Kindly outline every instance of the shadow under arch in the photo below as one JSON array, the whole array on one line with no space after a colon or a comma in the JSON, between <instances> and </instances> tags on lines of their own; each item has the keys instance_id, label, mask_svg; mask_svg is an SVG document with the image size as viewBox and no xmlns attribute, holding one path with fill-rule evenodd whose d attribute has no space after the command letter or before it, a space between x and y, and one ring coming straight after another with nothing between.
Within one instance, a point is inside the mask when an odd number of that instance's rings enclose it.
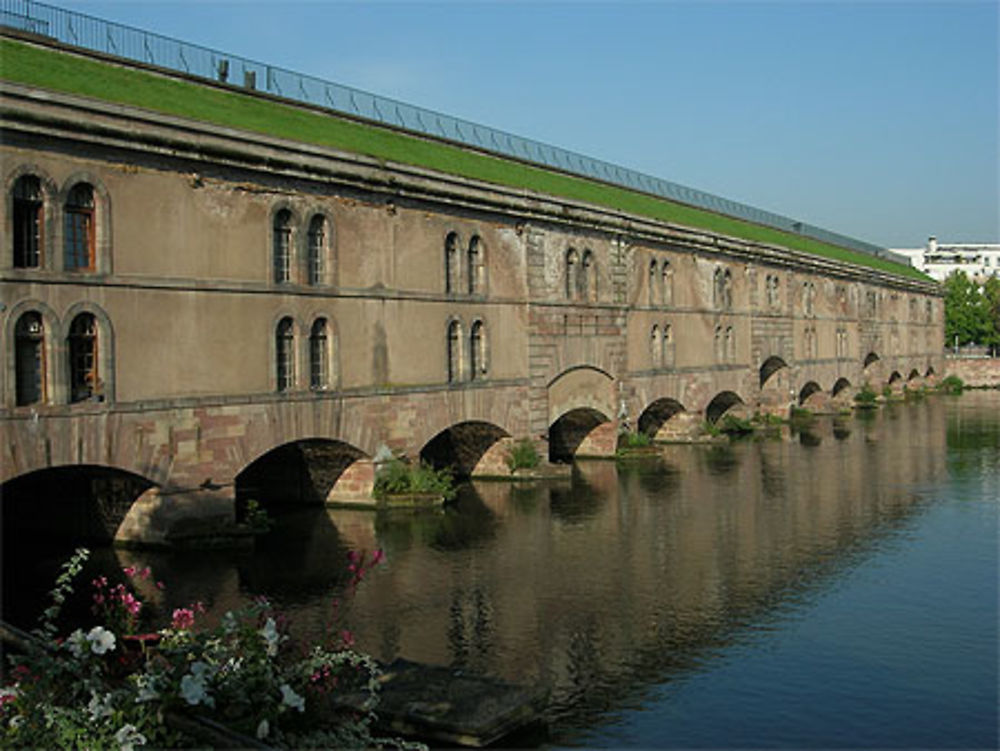
<instances>
[{"instance_id":1,"label":"shadow under arch","mask_svg":"<svg viewBox=\"0 0 1000 751\"><path fill-rule=\"evenodd\" d=\"M667 421L676 415L685 411L684 405L672 398L660 398L649 404L640 416L637 425L639 432L651 436L655 436Z\"/></svg>"},{"instance_id":2,"label":"shadow under arch","mask_svg":"<svg viewBox=\"0 0 1000 751\"><path fill-rule=\"evenodd\" d=\"M891 385L901 380L902 380L902 375L897 371L893 371L890 376L888 382Z\"/></svg>"},{"instance_id":3,"label":"shadow under arch","mask_svg":"<svg viewBox=\"0 0 1000 751\"><path fill-rule=\"evenodd\" d=\"M455 424L441 431L425 444L420 453L420 460L438 469L450 468L457 477L469 477L486 453L503 438L509 437L509 433L496 425L483 421L467 421Z\"/></svg>"},{"instance_id":4,"label":"shadow under arch","mask_svg":"<svg viewBox=\"0 0 1000 751\"><path fill-rule=\"evenodd\" d=\"M874 363L879 361L880 357L874 352L869 352L866 356L863 361L863 367L867 368Z\"/></svg>"},{"instance_id":5,"label":"shadow under arch","mask_svg":"<svg viewBox=\"0 0 1000 751\"><path fill-rule=\"evenodd\" d=\"M589 407L583 407L570 410L558 418L549 428L548 434L549 456L549 461L568 461L572 459L588 435L601 425L610 421L609 417L602 412Z\"/></svg>"},{"instance_id":6,"label":"shadow under arch","mask_svg":"<svg viewBox=\"0 0 1000 751\"><path fill-rule=\"evenodd\" d=\"M934 375L935 375L935 371L933 367L929 365L924 375L924 377L930 377Z\"/></svg>"},{"instance_id":7,"label":"shadow under arch","mask_svg":"<svg viewBox=\"0 0 1000 751\"><path fill-rule=\"evenodd\" d=\"M367 458L365 452L350 444L335 439L313 438L297 440L274 447L247 465L235 478L236 511L238 522L244 519L248 501L253 499L270 512L282 512L300 506L320 506L324 504L334 486L347 469L358 460Z\"/></svg>"},{"instance_id":8,"label":"shadow under arch","mask_svg":"<svg viewBox=\"0 0 1000 751\"><path fill-rule=\"evenodd\" d=\"M916 368L912 368L907 378L908 381L911 381L915 379L920 378L920 373Z\"/></svg>"},{"instance_id":9,"label":"shadow under arch","mask_svg":"<svg viewBox=\"0 0 1000 751\"><path fill-rule=\"evenodd\" d=\"M814 394L819 393L822 391L821 387L814 381L808 381L802 388L799 393L799 404L800 406L804 405L809 398Z\"/></svg>"},{"instance_id":10,"label":"shadow under arch","mask_svg":"<svg viewBox=\"0 0 1000 751\"><path fill-rule=\"evenodd\" d=\"M780 370L788 367L787 363L780 357L776 356L770 356L761 365L759 371L759 384L762 389L766 382L776 373Z\"/></svg>"},{"instance_id":11,"label":"shadow under arch","mask_svg":"<svg viewBox=\"0 0 1000 751\"><path fill-rule=\"evenodd\" d=\"M835 382L831 391L831 394L836 397L845 389L851 387L851 384L849 380L843 377L841 377Z\"/></svg>"},{"instance_id":12,"label":"shadow under arch","mask_svg":"<svg viewBox=\"0 0 1000 751\"><path fill-rule=\"evenodd\" d=\"M732 391L723 391L716 395L705 408L706 419L714 425L729 409L738 404L744 404L742 398Z\"/></svg>"}]
</instances>

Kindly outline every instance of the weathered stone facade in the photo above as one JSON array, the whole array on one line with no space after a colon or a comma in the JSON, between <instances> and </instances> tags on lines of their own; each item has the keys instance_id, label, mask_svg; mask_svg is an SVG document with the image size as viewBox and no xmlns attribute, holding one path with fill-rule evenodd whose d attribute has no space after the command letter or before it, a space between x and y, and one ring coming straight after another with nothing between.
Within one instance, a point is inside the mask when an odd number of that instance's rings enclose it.
<instances>
[{"instance_id":1,"label":"weathered stone facade","mask_svg":"<svg viewBox=\"0 0 1000 751\"><path fill-rule=\"evenodd\" d=\"M572 453L608 453L620 422L666 432L741 402L745 409L784 412L793 404L847 399L866 382L878 389L940 372L943 306L936 286L774 247L706 233L601 208L311 146L2 83L4 219L0 223L0 341L5 357L0 379L0 483L54 466L93 465L124 470L154 483L135 512L169 520L155 526L158 541L169 540L184 502L214 508L226 524L240 477L256 460L289 443L322 440L344 449L344 474L320 482L328 499L364 498L374 456L385 448L414 459L442 432L486 424L494 436L560 442ZM24 244L26 221L37 227L37 264L27 266L14 245ZM486 444L480 473L503 471L501 451ZM79 185L89 187L90 206L73 203ZM88 264L72 260L69 247L91 254Z\"/></svg>"}]
</instances>

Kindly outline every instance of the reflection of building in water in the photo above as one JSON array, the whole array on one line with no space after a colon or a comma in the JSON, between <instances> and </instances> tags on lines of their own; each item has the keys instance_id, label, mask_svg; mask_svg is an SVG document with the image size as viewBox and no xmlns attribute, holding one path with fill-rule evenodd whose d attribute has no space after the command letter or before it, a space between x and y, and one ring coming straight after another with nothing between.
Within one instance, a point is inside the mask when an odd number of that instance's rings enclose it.
<instances>
[{"instance_id":1,"label":"reflection of building in water","mask_svg":"<svg viewBox=\"0 0 1000 751\"><path fill-rule=\"evenodd\" d=\"M555 685L557 703L616 683L622 671L651 670L665 674L730 639L740 626L766 613L789 595L816 586L912 514L916 497L904 489L940 478L945 471L943 411L930 404L887 409L869 421L816 421L807 441L774 440L711 447L669 446L659 461L634 465L600 462L578 463L574 483L525 489L504 484L475 484L475 496L464 500L489 522L492 536L442 550L426 530L408 535L401 531L447 523L447 516L417 522L412 517L391 519L378 531L391 563L359 592L353 610L361 643L376 650L386 643L381 632L393 630L393 651L379 658L402 656L431 663L472 665L515 680L531 679Z\"/></svg>"}]
</instances>

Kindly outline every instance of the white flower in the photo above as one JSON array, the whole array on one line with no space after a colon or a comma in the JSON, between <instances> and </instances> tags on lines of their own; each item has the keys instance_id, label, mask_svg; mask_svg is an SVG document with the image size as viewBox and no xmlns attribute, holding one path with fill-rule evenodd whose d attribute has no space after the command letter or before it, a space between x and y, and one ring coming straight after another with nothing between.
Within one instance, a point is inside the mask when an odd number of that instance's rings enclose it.
<instances>
[{"instance_id":1,"label":"white flower","mask_svg":"<svg viewBox=\"0 0 1000 751\"><path fill-rule=\"evenodd\" d=\"M87 634L86 638L90 643L91 650L96 654L101 655L107 652L115 649L115 643L116 639L114 634L100 626L96 626Z\"/></svg>"},{"instance_id":2,"label":"white flower","mask_svg":"<svg viewBox=\"0 0 1000 751\"><path fill-rule=\"evenodd\" d=\"M92 720L97 720L102 718L111 716L114 710L111 701L111 693L106 694L100 698L96 692L92 692L92 696L87 708Z\"/></svg>"},{"instance_id":3,"label":"white flower","mask_svg":"<svg viewBox=\"0 0 1000 751\"><path fill-rule=\"evenodd\" d=\"M205 678L203 674L196 676L189 673L183 676L180 685L180 693L187 703L193 706L202 703L208 706L214 706L214 699L208 693Z\"/></svg>"},{"instance_id":4,"label":"white flower","mask_svg":"<svg viewBox=\"0 0 1000 751\"><path fill-rule=\"evenodd\" d=\"M256 735L257 739L262 740L268 735L269 731L269 724L267 719L265 717L259 724L256 731Z\"/></svg>"},{"instance_id":5,"label":"white flower","mask_svg":"<svg viewBox=\"0 0 1000 751\"><path fill-rule=\"evenodd\" d=\"M137 688L137 695L135 699L135 703L141 703L159 698L159 693L156 689L156 681L155 676L143 673L135 676L134 678Z\"/></svg>"},{"instance_id":6,"label":"white flower","mask_svg":"<svg viewBox=\"0 0 1000 751\"><path fill-rule=\"evenodd\" d=\"M297 709L300 713L305 711L305 705L304 698L297 694L287 683L281 685L280 688L282 695L282 704L291 708Z\"/></svg>"},{"instance_id":7,"label":"white flower","mask_svg":"<svg viewBox=\"0 0 1000 751\"><path fill-rule=\"evenodd\" d=\"M269 617L260 632L267 644L266 651L267 655L272 657L277 654L278 644L280 638L277 632L275 620Z\"/></svg>"},{"instance_id":8,"label":"white flower","mask_svg":"<svg viewBox=\"0 0 1000 751\"><path fill-rule=\"evenodd\" d=\"M120 747L120 751L133 751L133 746L138 745L145 745L147 741L146 737L134 726L130 724L126 724L120 729L116 733L114 737Z\"/></svg>"},{"instance_id":9,"label":"white flower","mask_svg":"<svg viewBox=\"0 0 1000 751\"><path fill-rule=\"evenodd\" d=\"M71 652L74 657L78 658L82 657L85 652L88 648L87 638L84 634L81 629L76 629L67 639L64 645Z\"/></svg>"}]
</instances>

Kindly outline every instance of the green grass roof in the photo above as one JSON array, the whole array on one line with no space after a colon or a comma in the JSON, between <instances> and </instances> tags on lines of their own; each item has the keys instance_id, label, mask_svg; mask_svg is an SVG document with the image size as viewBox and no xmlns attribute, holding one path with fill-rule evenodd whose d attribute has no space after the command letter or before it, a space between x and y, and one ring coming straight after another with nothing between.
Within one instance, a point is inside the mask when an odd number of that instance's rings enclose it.
<instances>
[{"instance_id":1,"label":"green grass roof","mask_svg":"<svg viewBox=\"0 0 1000 751\"><path fill-rule=\"evenodd\" d=\"M578 177L430 139L240 92L156 74L140 68L122 66L4 37L0 41L0 77L9 81L143 108L170 115L366 155L502 185L582 201L625 212L754 241L773 244L922 281L929 279L912 267L812 239L582 177Z\"/></svg>"}]
</instances>

